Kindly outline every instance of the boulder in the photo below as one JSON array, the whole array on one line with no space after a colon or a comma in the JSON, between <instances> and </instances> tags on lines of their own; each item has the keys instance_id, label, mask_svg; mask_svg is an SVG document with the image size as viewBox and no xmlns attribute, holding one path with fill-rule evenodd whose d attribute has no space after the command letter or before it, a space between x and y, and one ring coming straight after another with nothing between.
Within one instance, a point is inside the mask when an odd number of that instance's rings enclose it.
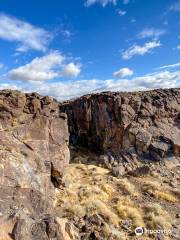
<instances>
[{"instance_id":1,"label":"boulder","mask_svg":"<svg viewBox=\"0 0 180 240\"><path fill-rule=\"evenodd\" d=\"M175 156L180 157L180 135L178 134L174 136L172 140L173 147L173 151Z\"/></svg>"},{"instance_id":2,"label":"boulder","mask_svg":"<svg viewBox=\"0 0 180 240\"><path fill-rule=\"evenodd\" d=\"M143 129L139 129L135 137L136 137L136 147L137 153L141 155L143 153L147 152L148 149L151 142L152 136L150 133Z\"/></svg>"},{"instance_id":3,"label":"boulder","mask_svg":"<svg viewBox=\"0 0 180 240\"><path fill-rule=\"evenodd\" d=\"M125 168L122 164L121 166L117 166L112 168L112 174L116 177L121 177L125 175L126 173Z\"/></svg>"},{"instance_id":4,"label":"boulder","mask_svg":"<svg viewBox=\"0 0 180 240\"><path fill-rule=\"evenodd\" d=\"M159 142L155 142L151 143L150 148L150 154L153 159L159 161L163 159L167 154L169 149L169 144L168 144L164 142L158 141Z\"/></svg>"}]
</instances>

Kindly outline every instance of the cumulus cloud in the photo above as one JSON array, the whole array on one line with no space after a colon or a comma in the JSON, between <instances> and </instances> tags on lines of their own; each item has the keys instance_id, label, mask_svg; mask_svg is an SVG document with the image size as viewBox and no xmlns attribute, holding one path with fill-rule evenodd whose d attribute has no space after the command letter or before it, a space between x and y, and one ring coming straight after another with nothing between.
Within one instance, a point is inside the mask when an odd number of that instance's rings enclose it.
<instances>
[{"instance_id":1,"label":"cumulus cloud","mask_svg":"<svg viewBox=\"0 0 180 240\"><path fill-rule=\"evenodd\" d=\"M17 82L17 84L13 81L5 84L1 83L0 85L0 89L6 88L17 89L26 92L37 92L43 95L49 95L54 97L61 101L78 97L85 94L98 92L105 91L137 91L154 89L161 88L169 88L180 87L180 71L173 72L167 71L162 71L154 73L145 75L144 76L136 77L130 80L126 79L116 79L118 80L113 79L101 80L97 79L87 80L63 81L59 82L32 82L30 85L26 82Z\"/></svg>"},{"instance_id":2,"label":"cumulus cloud","mask_svg":"<svg viewBox=\"0 0 180 240\"><path fill-rule=\"evenodd\" d=\"M123 68L113 73L113 76L120 78L123 78L127 76L132 76L133 74L133 70L132 70L128 68Z\"/></svg>"},{"instance_id":3,"label":"cumulus cloud","mask_svg":"<svg viewBox=\"0 0 180 240\"><path fill-rule=\"evenodd\" d=\"M62 74L64 76L76 77L80 74L81 70L81 65L79 64L75 64L72 62L68 64L64 67Z\"/></svg>"},{"instance_id":4,"label":"cumulus cloud","mask_svg":"<svg viewBox=\"0 0 180 240\"><path fill-rule=\"evenodd\" d=\"M74 64L74 63L67 64L63 63L65 62L65 58L62 54L57 51L56 51L42 57L38 57L34 59L29 63L23 66L21 66L15 69L13 69L7 74L7 78L14 80L33 81L45 81L53 79L57 77L65 76L76 77L80 72L80 66Z\"/></svg>"},{"instance_id":5,"label":"cumulus cloud","mask_svg":"<svg viewBox=\"0 0 180 240\"><path fill-rule=\"evenodd\" d=\"M162 34L163 36L166 32L166 30L162 29L148 28L143 29L138 35L138 38L142 39L147 38L152 38L150 37L158 39Z\"/></svg>"},{"instance_id":6,"label":"cumulus cloud","mask_svg":"<svg viewBox=\"0 0 180 240\"><path fill-rule=\"evenodd\" d=\"M131 59L133 56L138 55L142 56L148 53L153 49L158 47L162 45L161 44L160 41L151 41L146 43L142 46L137 45L135 44L128 49L122 53L122 58L125 60Z\"/></svg>"},{"instance_id":7,"label":"cumulus cloud","mask_svg":"<svg viewBox=\"0 0 180 240\"><path fill-rule=\"evenodd\" d=\"M20 20L14 17L9 16L4 14L0 14L0 37L1 39L13 42L13 41L18 43L18 45L16 51L19 52L24 52L30 49L41 51L46 51L47 46L49 42L52 38L52 35L44 29L36 27L26 22Z\"/></svg>"},{"instance_id":8,"label":"cumulus cloud","mask_svg":"<svg viewBox=\"0 0 180 240\"><path fill-rule=\"evenodd\" d=\"M2 63L0 63L0 68L1 70L4 66L4 64Z\"/></svg>"},{"instance_id":9,"label":"cumulus cloud","mask_svg":"<svg viewBox=\"0 0 180 240\"><path fill-rule=\"evenodd\" d=\"M114 5L118 4L117 3L117 0L86 0L85 5L87 7L89 7L95 4L96 3L98 3L101 4L104 8L107 4L112 3Z\"/></svg>"}]
</instances>

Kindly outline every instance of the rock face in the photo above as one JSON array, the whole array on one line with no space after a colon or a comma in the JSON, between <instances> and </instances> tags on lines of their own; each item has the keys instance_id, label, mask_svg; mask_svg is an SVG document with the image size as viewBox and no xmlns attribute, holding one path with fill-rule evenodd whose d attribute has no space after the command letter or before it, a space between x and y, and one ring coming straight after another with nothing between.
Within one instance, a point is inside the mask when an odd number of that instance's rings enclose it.
<instances>
[{"instance_id":1,"label":"rock face","mask_svg":"<svg viewBox=\"0 0 180 240\"><path fill-rule=\"evenodd\" d=\"M39 239L50 239L49 233L54 234L54 239L58 239L59 234L53 211L52 200L55 189L53 185L57 185L60 181L64 168L68 165L70 156L68 146L69 137L66 114L60 113L58 103L50 97L42 97L37 94L26 94L16 91L4 90L0 92L0 215L1 229L3 225L3 231L0 232L0 240L5 239L16 239L20 240Z\"/></svg>"},{"instance_id":2,"label":"rock face","mask_svg":"<svg viewBox=\"0 0 180 240\"><path fill-rule=\"evenodd\" d=\"M0 240L45 240L52 239L56 240L77 239L77 229L72 226L61 216L55 213L53 207L55 195L55 188L66 188L63 179L63 173L69 162L70 156L68 145L69 141L69 136L67 120L68 116L71 144L83 146L102 154L98 159L111 168L115 176L122 176L126 173L135 176L143 176L148 175L151 169L146 166L138 166L137 157L151 159L159 161L167 157L171 160L171 164L179 164L180 154L180 89L171 89L169 90L156 90L147 92L125 93L113 93L109 92L84 96L74 101L61 104L49 97L43 97L35 93L29 94L24 94L18 91L0 90L0 221L1 227ZM96 231L101 228L101 220L95 216L91 219L87 218L85 222L87 226L97 225ZM135 163L136 169L132 172L131 163ZM77 227L83 231L84 227ZM96 233L92 239L97 238Z\"/></svg>"},{"instance_id":3,"label":"rock face","mask_svg":"<svg viewBox=\"0 0 180 240\"><path fill-rule=\"evenodd\" d=\"M145 156L148 158L158 161L170 155L174 154L179 157L180 153L179 147L180 143L180 89L170 89L166 90L157 90L144 92L122 93L117 93L106 92L98 94L87 95L73 101L63 103L59 108L67 114L69 119L70 139L72 144L76 144L87 147L93 150L105 153L111 153L115 155L125 152L134 153L140 156Z\"/></svg>"}]
</instances>

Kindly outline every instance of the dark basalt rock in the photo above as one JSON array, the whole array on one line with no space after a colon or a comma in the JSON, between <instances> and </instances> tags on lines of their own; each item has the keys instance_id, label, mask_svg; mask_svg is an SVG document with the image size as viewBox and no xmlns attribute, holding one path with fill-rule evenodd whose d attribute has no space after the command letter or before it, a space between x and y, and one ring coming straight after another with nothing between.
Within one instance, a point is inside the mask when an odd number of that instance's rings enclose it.
<instances>
[{"instance_id":1,"label":"dark basalt rock","mask_svg":"<svg viewBox=\"0 0 180 240\"><path fill-rule=\"evenodd\" d=\"M161 89L152 91L127 93L109 92L87 95L73 101L64 102L63 104L60 104L60 109L68 115L69 122L70 138L71 144L83 146L89 148L97 153L104 153L111 152L113 156L117 155L132 148L134 148L139 157L147 157L151 160L161 160L171 153L179 157L180 131L180 89Z\"/></svg>"}]
</instances>

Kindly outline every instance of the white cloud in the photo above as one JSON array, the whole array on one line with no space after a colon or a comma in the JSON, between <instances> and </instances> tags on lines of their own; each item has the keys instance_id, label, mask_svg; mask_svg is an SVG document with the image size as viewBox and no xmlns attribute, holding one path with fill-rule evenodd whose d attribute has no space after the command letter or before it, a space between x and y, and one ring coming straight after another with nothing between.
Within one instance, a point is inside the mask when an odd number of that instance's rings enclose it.
<instances>
[{"instance_id":1,"label":"white cloud","mask_svg":"<svg viewBox=\"0 0 180 240\"><path fill-rule=\"evenodd\" d=\"M150 38L150 37L158 39L156 38L158 38L162 35L163 35L167 32L163 29L147 28L143 29L138 35L138 38L142 39L146 38Z\"/></svg>"},{"instance_id":2,"label":"white cloud","mask_svg":"<svg viewBox=\"0 0 180 240\"><path fill-rule=\"evenodd\" d=\"M120 16L122 16L126 15L126 11L124 11L120 9L118 9L117 12Z\"/></svg>"},{"instance_id":3,"label":"white cloud","mask_svg":"<svg viewBox=\"0 0 180 240\"><path fill-rule=\"evenodd\" d=\"M133 70L132 70L128 68L123 68L113 73L113 76L120 78L123 78L127 76L132 76L133 74Z\"/></svg>"},{"instance_id":4,"label":"white cloud","mask_svg":"<svg viewBox=\"0 0 180 240\"><path fill-rule=\"evenodd\" d=\"M179 62L175 64L165 65L158 68L159 69L173 68L180 67L180 62Z\"/></svg>"},{"instance_id":5,"label":"white cloud","mask_svg":"<svg viewBox=\"0 0 180 240\"><path fill-rule=\"evenodd\" d=\"M44 29L36 27L26 22L22 21L18 19L4 14L0 14L0 38L4 40L17 42L19 44L17 47L16 51L20 52L24 52L30 49L41 51L46 51L47 46L50 40L51 38L52 40L52 35Z\"/></svg>"},{"instance_id":6,"label":"white cloud","mask_svg":"<svg viewBox=\"0 0 180 240\"><path fill-rule=\"evenodd\" d=\"M104 7L108 4L110 3L114 5L116 5L118 1L119 0L86 0L85 2L85 6L88 7L89 7L95 4L95 3L99 3L100 4ZM123 4L127 5L128 3L129 5L130 0L122 0Z\"/></svg>"},{"instance_id":7,"label":"white cloud","mask_svg":"<svg viewBox=\"0 0 180 240\"><path fill-rule=\"evenodd\" d=\"M176 49L180 50L180 45L176 47L178 48Z\"/></svg>"},{"instance_id":8,"label":"white cloud","mask_svg":"<svg viewBox=\"0 0 180 240\"><path fill-rule=\"evenodd\" d=\"M1 70L4 66L4 64L0 63L0 68Z\"/></svg>"},{"instance_id":9,"label":"white cloud","mask_svg":"<svg viewBox=\"0 0 180 240\"><path fill-rule=\"evenodd\" d=\"M81 70L81 65L79 64L74 64L73 62L71 63L70 63L65 66L63 71L62 74L64 76L76 77L80 74Z\"/></svg>"},{"instance_id":10,"label":"white cloud","mask_svg":"<svg viewBox=\"0 0 180 240\"><path fill-rule=\"evenodd\" d=\"M118 4L117 3L117 0L86 0L85 5L87 7L89 7L95 4L96 3L98 3L101 4L104 8L107 4L112 3L114 5Z\"/></svg>"},{"instance_id":11,"label":"white cloud","mask_svg":"<svg viewBox=\"0 0 180 240\"><path fill-rule=\"evenodd\" d=\"M7 88L18 89L25 92L37 92L43 95L49 95L54 97L61 101L78 97L85 94L104 91L137 91L154 89L161 88L169 88L180 87L180 71L175 72L165 71L162 71L154 73L145 75L140 77L136 77L131 80L125 79L120 79L114 80L116 79L101 80L97 79L87 80L65 81L61 82L33 82L29 85L28 82L17 82L17 84L13 81L10 83L3 84L2 82L0 85L0 89Z\"/></svg>"},{"instance_id":12,"label":"white cloud","mask_svg":"<svg viewBox=\"0 0 180 240\"><path fill-rule=\"evenodd\" d=\"M176 2L175 4L171 5L169 10L171 11L180 12L180 1Z\"/></svg>"},{"instance_id":13,"label":"white cloud","mask_svg":"<svg viewBox=\"0 0 180 240\"><path fill-rule=\"evenodd\" d=\"M161 45L160 41L151 41L153 42L148 42L146 43L142 46L141 46L135 44L128 49L122 53L122 58L126 60L131 59L133 56L138 55L142 56L150 52L152 48L153 49L156 48L160 46L161 46Z\"/></svg>"},{"instance_id":14,"label":"white cloud","mask_svg":"<svg viewBox=\"0 0 180 240\"><path fill-rule=\"evenodd\" d=\"M123 3L126 4L124 5L129 4L130 0L123 0Z\"/></svg>"},{"instance_id":15,"label":"white cloud","mask_svg":"<svg viewBox=\"0 0 180 240\"><path fill-rule=\"evenodd\" d=\"M80 68L79 66L74 64L75 63L65 64L64 61L66 60L64 56L60 53L56 51L42 57L38 57L34 59L29 63L23 66L21 66L15 69L13 69L7 74L7 78L14 80L33 81L45 81L53 79L57 77L68 76L72 77L73 76L77 76L80 72Z\"/></svg>"}]
</instances>

